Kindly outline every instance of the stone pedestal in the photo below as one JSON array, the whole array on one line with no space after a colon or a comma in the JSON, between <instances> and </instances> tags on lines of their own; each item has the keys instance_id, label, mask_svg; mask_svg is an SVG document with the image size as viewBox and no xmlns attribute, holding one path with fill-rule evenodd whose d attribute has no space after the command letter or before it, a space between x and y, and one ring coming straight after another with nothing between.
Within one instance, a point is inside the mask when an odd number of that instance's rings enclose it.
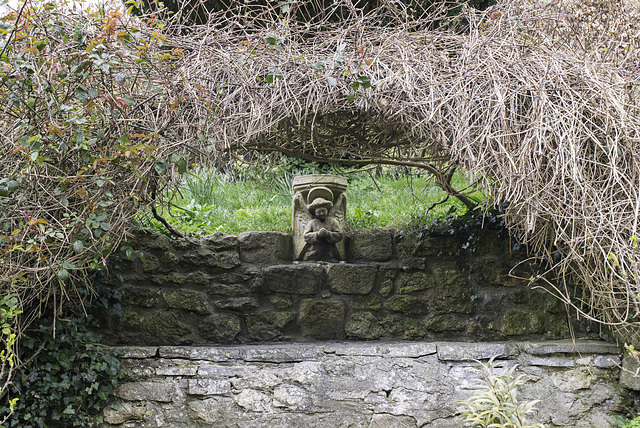
<instances>
[{"instance_id":1,"label":"stone pedestal","mask_svg":"<svg viewBox=\"0 0 640 428\"><path fill-rule=\"evenodd\" d=\"M324 199L329 201L332 206L329 212L327 221L338 225L343 234L345 228L346 206L346 191L349 181L343 177L327 174L315 174L295 177L293 183L293 195L292 219L294 260L304 260L310 249L310 244L304 240L305 229L313 219L312 215L309 211L309 206L315 201ZM341 260L346 260L346 238L344 237L338 242L334 243L334 258Z\"/></svg>"}]
</instances>

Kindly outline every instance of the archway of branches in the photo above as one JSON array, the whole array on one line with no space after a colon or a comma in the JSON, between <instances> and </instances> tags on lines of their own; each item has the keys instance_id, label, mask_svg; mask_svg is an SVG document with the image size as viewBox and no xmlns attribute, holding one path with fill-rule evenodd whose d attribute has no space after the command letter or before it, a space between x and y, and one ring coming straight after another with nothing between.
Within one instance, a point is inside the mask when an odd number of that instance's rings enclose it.
<instances>
[{"instance_id":1,"label":"archway of branches","mask_svg":"<svg viewBox=\"0 0 640 428\"><path fill-rule=\"evenodd\" d=\"M444 190L471 205L463 190L451 187L451 172L462 167L487 197L484 208L501 204L508 227L540 257L549 261L557 282L539 283L582 315L613 326L634 337L640 310L639 253L640 177L638 143L640 132L638 12L613 1L587 0L580 2L505 2L482 12L466 8L454 16L436 8L418 19L392 0L365 14L346 0L339 3L342 22L294 20L295 2L285 2L254 17L211 14L206 24L187 27L169 21L157 26L157 15L142 19L106 15L96 21L70 21L66 34L76 34L71 42L61 36L45 48L31 47L52 58L65 58L73 42L94 73L83 74L57 107L40 100L0 104L10 115L1 122L8 162L2 162L3 178L20 175L20 202L3 219L15 231L25 215L47 222L32 224L33 230L59 226L64 233L43 239L46 258L20 251L6 252L3 276L30 300L58 294L66 281L99 264L119 242L130 219L144 205L154 206L191 162L213 165L224 154L241 150L274 151L310 160L419 167L431 172ZM97 141L101 156L86 164L87 156L47 149L66 138L62 118L75 104L99 119L81 129ZM101 235L86 234L101 211L98 196L107 193L115 204L104 210L109 222L97 221ZM15 125L28 117L44 144L27 146L32 134ZM5 237L12 243L29 239L29 228ZM77 220L77 231L59 220L64 212ZM86 137L73 136L78 151ZM60 178L65 169L79 173Z\"/></svg>"}]
</instances>

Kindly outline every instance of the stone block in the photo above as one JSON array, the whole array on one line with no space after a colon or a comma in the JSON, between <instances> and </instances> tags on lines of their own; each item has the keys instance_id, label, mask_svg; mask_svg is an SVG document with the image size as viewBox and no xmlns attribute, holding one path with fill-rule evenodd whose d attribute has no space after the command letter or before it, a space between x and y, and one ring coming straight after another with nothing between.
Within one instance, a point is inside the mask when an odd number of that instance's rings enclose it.
<instances>
[{"instance_id":1,"label":"stone block","mask_svg":"<svg viewBox=\"0 0 640 428\"><path fill-rule=\"evenodd\" d=\"M380 268L379 273L379 278L380 283L379 292L381 296L386 298L394 292L395 286L395 281L398 275L398 269Z\"/></svg>"},{"instance_id":2,"label":"stone block","mask_svg":"<svg viewBox=\"0 0 640 428\"><path fill-rule=\"evenodd\" d=\"M256 263L260 264L275 263L292 260L292 239L291 235L275 232L247 232L239 234L238 239L241 261L249 263Z\"/></svg>"},{"instance_id":3,"label":"stone block","mask_svg":"<svg viewBox=\"0 0 640 428\"><path fill-rule=\"evenodd\" d=\"M380 231L362 232L354 233L349 236L351 260L373 261L382 262L390 260L394 256L393 237L392 232L379 230Z\"/></svg>"},{"instance_id":4,"label":"stone block","mask_svg":"<svg viewBox=\"0 0 640 428\"><path fill-rule=\"evenodd\" d=\"M221 283L211 283L206 286L206 290L207 294L215 296L230 296L234 297L241 296L246 296L252 293L253 286L249 283L233 283L229 284Z\"/></svg>"},{"instance_id":5,"label":"stone block","mask_svg":"<svg viewBox=\"0 0 640 428\"><path fill-rule=\"evenodd\" d=\"M401 294L409 294L413 292L426 290L435 287L436 284L433 276L428 274L427 272L419 271L421 272L401 273L400 282L398 293Z\"/></svg>"},{"instance_id":6,"label":"stone block","mask_svg":"<svg viewBox=\"0 0 640 428\"><path fill-rule=\"evenodd\" d=\"M426 328L430 331L438 333L447 332L460 332L465 330L466 326L465 320L459 316L452 314L443 314L435 317L429 320L426 324Z\"/></svg>"},{"instance_id":7,"label":"stone block","mask_svg":"<svg viewBox=\"0 0 640 428\"><path fill-rule=\"evenodd\" d=\"M231 391L231 384L229 380L219 380L207 378L199 378L197 379L189 379L188 384L188 394L191 395L207 396L222 395L228 395Z\"/></svg>"},{"instance_id":8,"label":"stone block","mask_svg":"<svg viewBox=\"0 0 640 428\"><path fill-rule=\"evenodd\" d=\"M395 415L384 413L379 414L375 414L372 416L371 423L369 428L415 428L418 426L417 422L415 418L410 416Z\"/></svg>"},{"instance_id":9,"label":"stone block","mask_svg":"<svg viewBox=\"0 0 640 428\"><path fill-rule=\"evenodd\" d=\"M137 287L132 285L133 286L127 286L122 289L122 303L125 305L136 306L142 308L152 308L157 306L160 300L160 292L156 289L150 289L141 287Z\"/></svg>"},{"instance_id":10,"label":"stone block","mask_svg":"<svg viewBox=\"0 0 640 428\"><path fill-rule=\"evenodd\" d=\"M354 294L365 295L371 293L375 285L377 274L377 267L368 265L338 264L332 264L327 267L328 285L332 292L342 294Z\"/></svg>"},{"instance_id":11,"label":"stone block","mask_svg":"<svg viewBox=\"0 0 640 428\"><path fill-rule=\"evenodd\" d=\"M274 292L297 294L314 294L319 291L324 281L324 270L322 265L315 264L299 263L301 264L279 265L269 266L263 270L263 279L264 285L269 291Z\"/></svg>"},{"instance_id":12,"label":"stone block","mask_svg":"<svg viewBox=\"0 0 640 428\"><path fill-rule=\"evenodd\" d=\"M619 382L622 387L630 389L636 391L640 391L640 365L637 358L635 358L629 355L626 351L623 360L622 365L623 369L620 374Z\"/></svg>"},{"instance_id":13,"label":"stone block","mask_svg":"<svg viewBox=\"0 0 640 428\"><path fill-rule=\"evenodd\" d=\"M249 337L253 340L262 341L271 340L280 337L284 335L284 328L289 324L295 320L296 316L295 312L262 312L260 313L254 313L245 315L246 324Z\"/></svg>"},{"instance_id":14,"label":"stone block","mask_svg":"<svg viewBox=\"0 0 640 428\"><path fill-rule=\"evenodd\" d=\"M517 310L512 310L507 312L502 319L502 334L506 336L526 335L535 334L543 334L546 330L543 319L538 313L528 312Z\"/></svg>"},{"instance_id":15,"label":"stone block","mask_svg":"<svg viewBox=\"0 0 640 428\"><path fill-rule=\"evenodd\" d=\"M236 235L232 235L221 232L216 232L211 235L206 235L201 238L201 241L203 245L215 251L223 251L236 250L238 242L238 238Z\"/></svg>"},{"instance_id":16,"label":"stone block","mask_svg":"<svg viewBox=\"0 0 640 428\"><path fill-rule=\"evenodd\" d=\"M161 382L132 382L126 383L118 387L114 391L114 395L119 398L130 401L148 401L167 402L178 401L182 395L178 389L176 383L169 381L163 381Z\"/></svg>"},{"instance_id":17,"label":"stone block","mask_svg":"<svg viewBox=\"0 0 640 428\"><path fill-rule=\"evenodd\" d=\"M346 337L351 338L369 340L378 339L383 335L384 331L376 317L369 312L363 312L359 313L354 313L346 324L345 329Z\"/></svg>"},{"instance_id":18,"label":"stone block","mask_svg":"<svg viewBox=\"0 0 640 428\"><path fill-rule=\"evenodd\" d=\"M201 336L206 340L218 343L232 343L241 331L241 320L238 316L227 314L212 314L201 321L198 326L198 330Z\"/></svg>"},{"instance_id":19,"label":"stone block","mask_svg":"<svg viewBox=\"0 0 640 428\"><path fill-rule=\"evenodd\" d=\"M425 296L396 295L388 299L384 304L385 309L390 311L412 316L419 315L425 315L431 312L430 305L433 300Z\"/></svg>"},{"instance_id":20,"label":"stone block","mask_svg":"<svg viewBox=\"0 0 640 428\"><path fill-rule=\"evenodd\" d=\"M518 350L515 344L497 343L458 343L453 342L449 343L437 343L437 349L438 359L442 361L461 361L474 360L489 359L497 356L501 358L510 358L518 355Z\"/></svg>"},{"instance_id":21,"label":"stone block","mask_svg":"<svg viewBox=\"0 0 640 428\"><path fill-rule=\"evenodd\" d=\"M158 349L157 347L147 346L119 346L118 348L121 352L120 358L142 359L155 357L157 355Z\"/></svg>"},{"instance_id":22,"label":"stone block","mask_svg":"<svg viewBox=\"0 0 640 428\"><path fill-rule=\"evenodd\" d=\"M345 304L341 301L333 300L320 300L306 299L301 302L300 315L300 319L302 326L302 334L307 337L311 337L319 339L325 339L342 338L344 335Z\"/></svg>"},{"instance_id":23,"label":"stone block","mask_svg":"<svg viewBox=\"0 0 640 428\"><path fill-rule=\"evenodd\" d=\"M257 298L253 297L237 297L233 298L219 299L214 301L213 303L216 308L222 309L226 309L244 311L249 309L261 307Z\"/></svg>"},{"instance_id":24,"label":"stone block","mask_svg":"<svg viewBox=\"0 0 640 428\"><path fill-rule=\"evenodd\" d=\"M182 309L202 314L206 314L211 312L204 293L198 291L186 289L177 289L173 290L162 291L162 295L168 307L175 309Z\"/></svg>"},{"instance_id":25,"label":"stone block","mask_svg":"<svg viewBox=\"0 0 640 428\"><path fill-rule=\"evenodd\" d=\"M120 402L106 406L103 412L104 422L114 425L122 424L126 422L133 421L141 422L146 420L147 416L147 405L143 403L136 403Z\"/></svg>"},{"instance_id":26,"label":"stone block","mask_svg":"<svg viewBox=\"0 0 640 428\"><path fill-rule=\"evenodd\" d=\"M592 354L611 354L616 355L620 353L618 346L612 343L594 340L574 340L568 339L566 340L560 340L537 342L527 342L519 345L522 351L532 355L541 355L561 353Z\"/></svg>"}]
</instances>

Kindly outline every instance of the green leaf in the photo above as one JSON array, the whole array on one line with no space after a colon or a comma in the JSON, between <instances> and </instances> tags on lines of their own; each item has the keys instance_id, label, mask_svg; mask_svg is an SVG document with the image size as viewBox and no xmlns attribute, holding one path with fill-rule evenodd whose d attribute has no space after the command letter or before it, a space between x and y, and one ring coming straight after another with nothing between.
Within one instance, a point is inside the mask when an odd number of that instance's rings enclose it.
<instances>
[{"instance_id":1,"label":"green leaf","mask_svg":"<svg viewBox=\"0 0 640 428\"><path fill-rule=\"evenodd\" d=\"M63 269L72 270L76 268L74 264L69 262L63 262L62 267L63 265Z\"/></svg>"},{"instance_id":2,"label":"green leaf","mask_svg":"<svg viewBox=\"0 0 640 428\"><path fill-rule=\"evenodd\" d=\"M76 253L81 253L84 249L84 245L82 241L80 240L76 240L73 245L73 248Z\"/></svg>"},{"instance_id":3,"label":"green leaf","mask_svg":"<svg viewBox=\"0 0 640 428\"><path fill-rule=\"evenodd\" d=\"M106 222L101 222L100 225L101 229L105 231L107 231L111 229L111 227L110 223Z\"/></svg>"},{"instance_id":4,"label":"green leaf","mask_svg":"<svg viewBox=\"0 0 640 428\"><path fill-rule=\"evenodd\" d=\"M67 270L63 268L58 271L57 276L61 281L65 281L69 278L69 274Z\"/></svg>"},{"instance_id":5,"label":"green leaf","mask_svg":"<svg viewBox=\"0 0 640 428\"><path fill-rule=\"evenodd\" d=\"M330 76L327 76L327 80L330 85L335 87L337 85L337 81L334 77Z\"/></svg>"},{"instance_id":6,"label":"green leaf","mask_svg":"<svg viewBox=\"0 0 640 428\"><path fill-rule=\"evenodd\" d=\"M274 75L272 74L268 74L266 77L266 82L269 83L273 83L274 81Z\"/></svg>"},{"instance_id":7,"label":"green leaf","mask_svg":"<svg viewBox=\"0 0 640 428\"><path fill-rule=\"evenodd\" d=\"M86 102L89 96L87 90L81 85L79 85L75 90L77 98L83 103L87 103Z\"/></svg>"},{"instance_id":8,"label":"green leaf","mask_svg":"<svg viewBox=\"0 0 640 428\"><path fill-rule=\"evenodd\" d=\"M154 170L161 176L166 174L167 170L166 163L163 159L159 160L154 164Z\"/></svg>"}]
</instances>

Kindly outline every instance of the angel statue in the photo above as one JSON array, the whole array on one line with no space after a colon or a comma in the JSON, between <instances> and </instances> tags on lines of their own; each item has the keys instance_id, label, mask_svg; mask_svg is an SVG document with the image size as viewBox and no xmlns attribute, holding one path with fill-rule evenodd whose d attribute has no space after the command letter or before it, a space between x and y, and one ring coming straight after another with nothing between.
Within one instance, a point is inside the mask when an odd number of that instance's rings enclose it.
<instances>
[{"instance_id":1,"label":"angel statue","mask_svg":"<svg viewBox=\"0 0 640 428\"><path fill-rule=\"evenodd\" d=\"M311 189L307 196L308 205L305 203L303 194L299 192L294 196L294 221L297 222L298 230L297 243L296 247L300 250L296 257L300 260L338 261L344 259L344 245L341 245L344 237L344 222L346 207L346 194L341 192L338 197L335 204L333 202L334 196L332 191L326 187L320 186Z\"/></svg>"}]
</instances>

